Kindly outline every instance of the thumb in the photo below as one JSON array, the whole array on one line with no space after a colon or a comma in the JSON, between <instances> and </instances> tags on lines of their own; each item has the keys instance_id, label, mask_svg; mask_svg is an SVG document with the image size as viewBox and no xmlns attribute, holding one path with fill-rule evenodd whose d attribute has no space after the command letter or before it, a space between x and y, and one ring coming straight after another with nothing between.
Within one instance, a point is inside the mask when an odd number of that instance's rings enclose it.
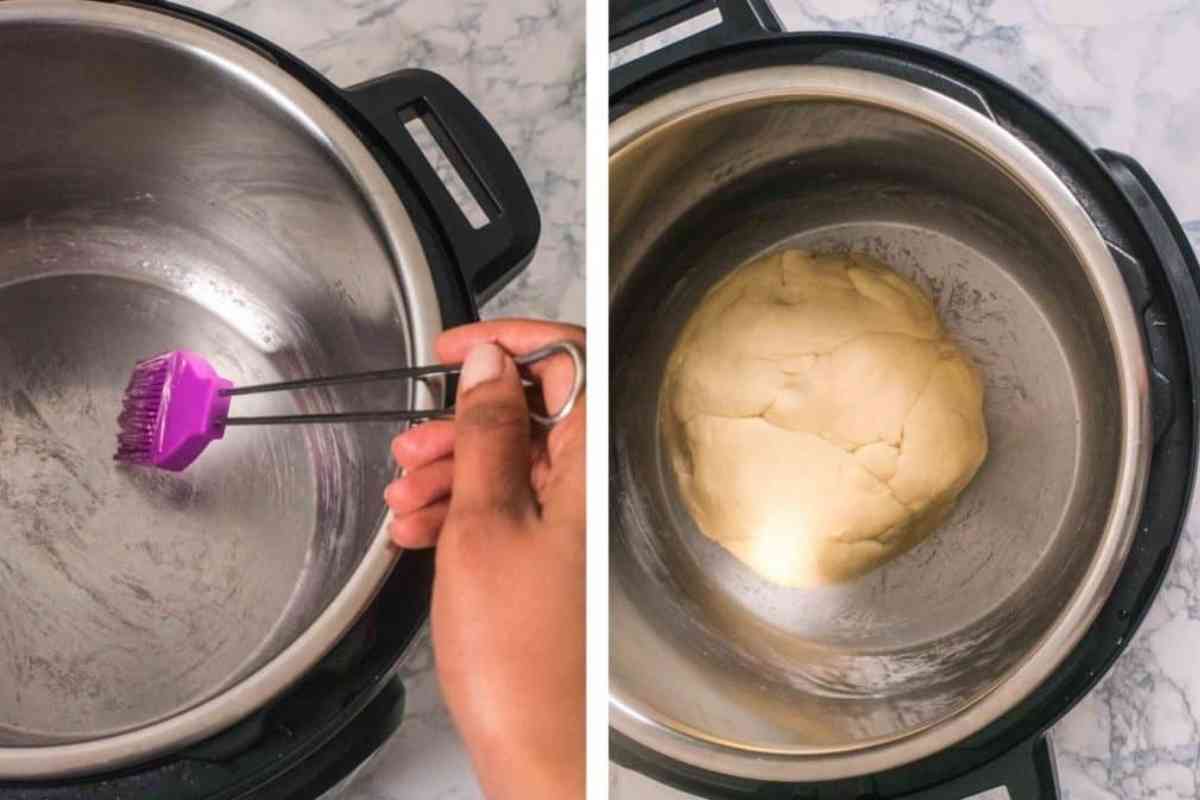
<instances>
[{"instance_id":1,"label":"thumb","mask_svg":"<svg viewBox=\"0 0 1200 800\"><path fill-rule=\"evenodd\" d=\"M515 362L496 344L486 343L475 346L467 355L461 371L455 414L454 478L451 502L451 512L524 518L534 507L530 482L530 425L529 410Z\"/></svg>"}]
</instances>

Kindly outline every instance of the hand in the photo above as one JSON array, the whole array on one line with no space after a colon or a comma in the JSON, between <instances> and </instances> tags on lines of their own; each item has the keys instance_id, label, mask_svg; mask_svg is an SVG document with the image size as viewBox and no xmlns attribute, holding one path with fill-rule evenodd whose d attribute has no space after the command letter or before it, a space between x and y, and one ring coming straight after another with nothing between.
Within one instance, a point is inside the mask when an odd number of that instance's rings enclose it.
<instances>
[{"instance_id":1,"label":"hand","mask_svg":"<svg viewBox=\"0 0 1200 800\"><path fill-rule=\"evenodd\" d=\"M571 339L584 346L584 330L573 325L503 319L446 331L437 342L437 355L443 363L463 362L454 422L432 422L410 430L395 439L392 449L405 475L388 487L386 499L394 515L391 532L396 544L409 549L438 545L432 614L432 634L438 672L449 708L470 752L484 790L491 800L584 797L585 777L585 398L581 398L571 415L547 433L531 423L526 397L510 353L523 354L556 340ZM572 364L562 355L533 365L547 411L558 411L571 388Z\"/></svg>"}]
</instances>

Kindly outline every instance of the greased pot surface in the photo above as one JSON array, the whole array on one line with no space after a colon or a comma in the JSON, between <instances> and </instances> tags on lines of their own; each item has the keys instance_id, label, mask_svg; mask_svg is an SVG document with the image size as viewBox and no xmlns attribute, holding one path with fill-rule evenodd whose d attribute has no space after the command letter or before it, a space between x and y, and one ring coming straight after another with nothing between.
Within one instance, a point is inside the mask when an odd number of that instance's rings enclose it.
<instances>
[{"instance_id":1,"label":"greased pot surface","mask_svg":"<svg viewBox=\"0 0 1200 800\"><path fill-rule=\"evenodd\" d=\"M222 730L277 696L326 653L363 611L399 557L383 527L382 489L391 476L387 426L231 431L192 470L179 476L116 468L110 463L120 394L134 361L158 351L183 348L205 353L225 376L242 383L433 361L432 341L443 325L429 262L407 211L373 155L331 107L264 55L194 23L145 9L94 2L15 2L0 5L0 83L5 101L0 159L0 526L5 538L0 568L0 780L54 777L104 769L152 757ZM247 402L240 414L415 406L441 402L440 385L330 391Z\"/></svg>"},{"instance_id":2,"label":"greased pot surface","mask_svg":"<svg viewBox=\"0 0 1200 800\"><path fill-rule=\"evenodd\" d=\"M910 82L856 68L780 66L708 78L664 93L616 118L610 127L613 377L612 684L610 710L613 729L652 751L713 772L772 781L824 781L886 770L941 751L988 725L1047 680L1094 619L1120 572L1142 504L1150 438L1145 347L1127 290L1104 239L1072 193L1032 150L985 115ZM766 586L697 532L679 503L659 450L656 414L663 362L691 308L723 272L769 249L790 245L819 250L863 250L881 258L932 290L946 323L987 375L991 456L948 524L928 542L870 576L843 586L808 593Z\"/></svg>"}]
</instances>

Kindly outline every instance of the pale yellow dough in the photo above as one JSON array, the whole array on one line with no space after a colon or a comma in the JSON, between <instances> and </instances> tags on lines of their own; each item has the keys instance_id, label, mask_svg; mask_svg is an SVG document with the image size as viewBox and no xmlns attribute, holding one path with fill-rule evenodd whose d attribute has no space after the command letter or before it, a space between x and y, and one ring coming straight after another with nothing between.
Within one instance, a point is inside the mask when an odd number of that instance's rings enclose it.
<instances>
[{"instance_id":1,"label":"pale yellow dough","mask_svg":"<svg viewBox=\"0 0 1200 800\"><path fill-rule=\"evenodd\" d=\"M796 250L769 254L734 271L707 294L684 329L670 359L662 407L665 440L685 502L701 530L767 580L790 587L814 587L859 576L917 544L944 519L988 453L980 375L945 332L929 299L914 285L884 265L860 256L815 257Z\"/></svg>"}]
</instances>

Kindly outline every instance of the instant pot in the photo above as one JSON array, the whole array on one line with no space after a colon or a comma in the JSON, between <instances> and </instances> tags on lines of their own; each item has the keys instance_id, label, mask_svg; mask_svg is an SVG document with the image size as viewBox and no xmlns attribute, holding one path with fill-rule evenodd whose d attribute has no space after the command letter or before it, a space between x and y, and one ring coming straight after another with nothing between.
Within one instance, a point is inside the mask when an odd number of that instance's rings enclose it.
<instances>
[{"instance_id":1,"label":"instant pot","mask_svg":"<svg viewBox=\"0 0 1200 800\"><path fill-rule=\"evenodd\" d=\"M177 476L113 467L111 457L121 392L134 360L182 347L206 353L241 382L432 363L438 331L478 319L478 307L528 264L540 232L539 212L517 164L490 125L462 94L435 73L407 69L343 90L272 43L214 18L163 1L14 0L0 4L0 77L6 108L0 123L0 523L5 539L0 566L0 794L6 798L307 798L337 787L391 736L403 717L404 691L396 672L429 616L433 553L400 551L390 544L381 492L392 476L389 426L318 426L230 436L190 472ZM304 394L262 411L335 411L444 405L454 386L433 382ZM420 117L487 217L472 224L427 158L408 125Z\"/></svg>"},{"instance_id":2,"label":"instant pot","mask_svg":"<svg viewBox=\"0 0 1200 800\"><path fill-rule=\"evenodd\" d=\"M610 737L613 761L691 793L713 798L964 798L1002 786L1015 799L1058 797L1048 728L1092 688L1126 646L1155 596L1181 532L1195 474L1200 305L1197 260L1172 211L1146 172L1127 155L1089 148L1048 112L995 77L942 54L897 41L849 34L784 33L767 2L722 1L614 3L610 43L610 311L612 335ZM707 290L738 264L783 247L874 255L929 290L945 323L985 375L990 457L940 532L902 558L848 584L803 591L767 585L698 531L681 503L657 423L663 368L681 328ZM653 37L714 10L720 18L701 31L652 50Z\"/></svg>"}]
</instances>

